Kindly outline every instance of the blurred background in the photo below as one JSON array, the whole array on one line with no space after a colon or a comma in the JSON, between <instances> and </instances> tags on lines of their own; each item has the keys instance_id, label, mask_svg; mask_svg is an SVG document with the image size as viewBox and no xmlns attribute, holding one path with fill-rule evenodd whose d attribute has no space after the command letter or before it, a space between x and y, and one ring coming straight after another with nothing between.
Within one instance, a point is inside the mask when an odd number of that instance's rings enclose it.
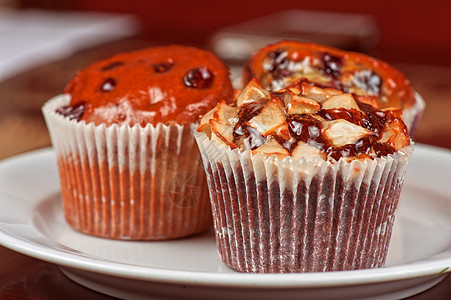
<instances>
[{"instance_id":1,"label":"blurred background","mask_svg":"<svg viewBox=\"0 0 451 300\"><path fill-rule=\"evenodd\" d=\"M451 149L451 28L450 21L451 1L422 0L401 1L389 0L368 1L356 0L345 1L327 0L318 1L278 0L274 1L240 0L219 1L211 0L161 1L129 0L0 0L0 160L27 151L50 146L50 141L40 109L44 102L63 91L64 87L77 71L96 61L120 52L151 46L174 43L192 45L212 50L231 67L235 81L238 82L243 61L255 50L267 44L286 38L321 43L349 50L364 52L386 61L403 71L426 102L426 109L415 136L416 141ZM56 266L18 254L0 246L2 261L0 292L8 299L55 299L59 298L82 299L110 299L75 284L59 272ZM445 299L450 293L450 277L441 284L414 299Z\"/></svg>"},{"instance_id":2,"label":"blurred background","mask_svg":"<svg viewBox=\"0 0 451 300\"><path fill-rule=\"evenodd\" d=\"M192 45L209 49L219 55L231 67L234 78L239 78L242 64L253 51L267 44L285 38L316 42L350 50L363 52L387 61L404 72L411 81L415 89L425 98L427 107L416 136L416 141L451 148L451 134L441 132L447 121L444 112L451 112L451 41L451 26L449 22L450 1L396 1L380 0L376 2L358 1L298 1L287 0L269 1L243 0L215 1L199 0L184 1L105 0L0 0L0 158L50 145L48 134L39 109L45 101L61 92L66 84L76 72L96 60L104 58L116 53L156 45L175 43Z\"/></svg>"}]
</instances>

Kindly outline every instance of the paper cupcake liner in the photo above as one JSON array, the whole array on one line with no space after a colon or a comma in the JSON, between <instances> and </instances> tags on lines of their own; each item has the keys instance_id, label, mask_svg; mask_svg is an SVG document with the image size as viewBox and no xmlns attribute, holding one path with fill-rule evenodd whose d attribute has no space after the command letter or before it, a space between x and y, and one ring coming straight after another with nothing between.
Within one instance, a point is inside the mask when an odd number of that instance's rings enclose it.
<instances>
[{"instance_id":1,"label":"paper cupcake liner","mask_svg":"<svg viewBox=\"0 0 451 300\"><path fill-rule=\"evenodd\" d=\"M61 182L61 191L66 220L72 227L82 232L96 236L116 239L155 240L177 238L205 231L211 227L211 212L204 172L198 149L192 136L194 125L189 126L160 124L153 126L149 124L144 128L138 125L132 127L127 125L119 126L115 124L111 126L87 124L66 118L54 111L58 108L69 103L70 95L60 95L48 101L43 107L43 111L57 158Z\"/></svg>"},{"instance_id":2,"label":"paper cupcake liner","mask_svg":"<svg viewBox=\"0 0 451 300\"><path fill-rule=\"evenodd\" d=\"M275 156L267 156L229 148L208 139L205 134L195 132L195 136L201 152L206 172L212 205L217 247L223 262L233 269L243 272L283 273L288 272L314 272L371 268L382 266L386 257L396 208L399 198L407 165L413 146L409 146L388 157L346 162L343 158L334 164L321 160L309 161L302 159L294 161L289 157L280 160Z\"/></svg>"},{"instance_id":3,"label":"paper cupcake liner","mask_svg":"<svg viewBox=\"0 0 451 300\"><path fill-rule=\"evenodd\" d=\"M423 112L425 108L425 103L423 99L420 94L416 93L415 94L415 102L411 107L405 108L403 110L403 119L409 131L409 135L413 138L415 135L416 129L422 116Z\"/></svg>"}]
</instances>

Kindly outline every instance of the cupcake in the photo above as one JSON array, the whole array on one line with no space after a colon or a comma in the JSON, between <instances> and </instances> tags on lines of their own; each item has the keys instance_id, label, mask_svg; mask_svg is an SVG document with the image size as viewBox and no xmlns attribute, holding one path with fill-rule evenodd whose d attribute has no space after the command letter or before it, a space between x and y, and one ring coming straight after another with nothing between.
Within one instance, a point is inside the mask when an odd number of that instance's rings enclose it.
<instances>
[{"instance_id":1,"label":"cupcake","mask_svg":"<svg viewBox=\"0 0 451 300\"><path fill-rule=\"evenodd\" d=\"M378 108L371 105L373 97L355 95L331 88L320 88L305 80L296 87L269 92L254 79L243 90L232 106L222 101L203 117L195 136L203 159L211 200L217 247L222 261L232 269L242 272L273 273L337 271L381 267L385 261L398 202L409 158L414 148L402 118L402 110L397 108Z\"/></svg>"},{"instance_id":2,"label":"cupcake","mask_svg":"<svg viewBox=\"0 0 451 300\"><path fill-rule=\"evenodd\" d=\"M259 79L264 88L274 91L291 86L296 86L297 82L307 80L316 85L333 88L358 95L373 96L374 104L381 108L394 107L403 109L403 118L412 136L421 116L425 105L423 100L419 94L415 93L410 83L401 72L384 62L372 57L358 53L343 51L335 48L314 44L292 41L282 41L263 48L252 56L247 63L243 71L243 80L245 85L253 78Z\"/></svg>"},{"instance_id":3,"label":"cupcake","mask_svg":"<svg viewBox=\"0 0 451 300\"><path fill-rule=\"evenodd\" d=\"M207 51L191 47L173 45L146 49L120 54L108 59L94 63L76 75L68 85L64 93L48 101L42 108L56 154L61 182L61 193L66 220L73 228L86 234L113 239L156 240L178 238L206 231L212 226L210 206L203 167L192 133L197 126L200 116L215 106L219 99L231 100L234 93L229 77L229 69L215 55Z\"/></svg>"}]
</instances>

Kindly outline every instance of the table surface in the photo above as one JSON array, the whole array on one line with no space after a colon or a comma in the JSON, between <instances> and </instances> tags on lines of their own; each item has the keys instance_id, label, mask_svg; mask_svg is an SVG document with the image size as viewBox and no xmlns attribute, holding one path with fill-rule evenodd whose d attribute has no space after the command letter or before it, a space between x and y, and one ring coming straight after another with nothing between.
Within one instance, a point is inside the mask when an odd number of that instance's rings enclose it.
<instances>
[{"instance_id":1,"label":"table surface","mask_svg":"<svg viewBox=\"0 0 451 300\"><path fill-rule=\"evenodd\" d=\"M66 82L72 77L76 70L98 59L116 52L139 48L149 45L147 41L136 39L129 39L119 42L114 42L80 52L66 59L40 66L0 83L0 159L28 151L48 146L50 142L46 127L39 109L46 100L62 91ZM73 282L62 274L55 265L20 254L0 246L0 299L111 299L111 298L85 288ZM417 91L421 94L426 101L427 107L415 137L415 141L451 149L451 119L448 115L451 111L451 69L437 66L415 65L397 65L408 77ZM449 299L451 292L451 276L448 276L445 280L431 289L408 299L414 300L433 299Z\"/></svg>"}]
</instances>

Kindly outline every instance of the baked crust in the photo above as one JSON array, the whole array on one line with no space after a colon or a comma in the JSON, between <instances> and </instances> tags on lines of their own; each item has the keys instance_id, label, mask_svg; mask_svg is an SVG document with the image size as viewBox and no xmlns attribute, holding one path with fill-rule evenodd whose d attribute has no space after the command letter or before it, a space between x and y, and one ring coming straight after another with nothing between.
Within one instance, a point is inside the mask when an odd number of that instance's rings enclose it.
<instances>
[{"instance_id":1,"label":"baked crust","mask_svg":"<svg viewBox=\"0 0 451 300\"><path fill-rule=\"evenodd\" d=\"M330 47L316 44L293 41L282 41L263 48L254 54L247 62L243 70L243 82L245 86L253 77L259 80L264 88L272 90L282 89L300 79L306 79L315 84L330 87L359 95L369 95L378 97L378 104L379 108L394 107L403 109L412 106L415 102L414 92L409 82L402 73L385 62L364 54L345 51Z\"/></svg>"},{"instance_id":2,"label":"baked crust","mask_svg":"<svg viewBox=\"0 0 451 300\"><path fill-rule=\"evenodd\" d=\"M152 124L173 122L183 124L198 122L200 116L212 108L220 100L229 101L233 96L234 91L230 80L228 67L211 52L193 47L171 45L144 49L132 52L122 53L105 60L94 63L78 73L66 87L65 92L71 95L71 99L68 116L72 107L76 107L83 112L75 117L88 123L93 121L96 125L103 124L126 124L133 125L138 123L144 126L148 123Z\"/></svg>"}]
</instances>

